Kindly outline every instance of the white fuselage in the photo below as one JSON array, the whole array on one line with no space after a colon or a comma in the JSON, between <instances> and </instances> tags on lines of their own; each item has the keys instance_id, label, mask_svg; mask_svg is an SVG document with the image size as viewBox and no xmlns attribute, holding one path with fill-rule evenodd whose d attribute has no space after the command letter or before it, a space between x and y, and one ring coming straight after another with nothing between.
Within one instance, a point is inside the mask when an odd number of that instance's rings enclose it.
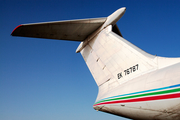
<instances>
[{"instance_id":1,"label":"white fuselage","mask_svg":"<svg viewBox=\"0 0 180 120\"><path fill-rule=\"evenodd\" d=\"M180 69L180 63L177 63L177 64L161 69L156 70L152 72L145 74L139 77L133 79L128 82L124 83L113 89L107 93L102 97L100 97L104 99L101 99L97 100L93 107L94 107L94 109L106 112L113 114L130 118L135 119L143 119L168 120L179 120L180 118L180 77L179 73Z\"/></svg>"}]
</instances>

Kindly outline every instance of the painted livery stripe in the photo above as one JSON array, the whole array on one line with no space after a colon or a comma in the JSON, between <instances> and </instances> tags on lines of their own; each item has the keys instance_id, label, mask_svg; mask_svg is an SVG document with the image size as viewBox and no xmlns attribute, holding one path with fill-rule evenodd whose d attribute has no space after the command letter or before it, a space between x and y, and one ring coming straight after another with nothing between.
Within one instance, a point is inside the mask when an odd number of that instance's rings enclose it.
<instances>
[{"instance_id":1,"label":"painted livery stripe","mask_svg":"<svg viewBox=\"0 0 180 120\"><path fill-rule=\"evenodd\" d=\"M156 96L162 96L170 94L178 94L176 93L180 92L180 84L178 84L176 85L168 86L166 87L153 89L149 90L141 91L133 93L126 94L110 97L106 98L99 101L94 104L94 106L102 104L109 103L113 104L113 102L119 101L123 102L121 101L130 101L136 99L140 99L138 100L151 97L155 98L154 97L156 98ZM165 99L169 99L167 98L162 98ZM157 100L155 99L154 99L152 100ZM172 89L173 88L175 89Z\"/></svg>"},{"instance_id":2,"label":"painted livery stripe","mask_svg":"<svg viewBox=\"0 0 180 120\"><path fill-rule=\"evenodd\" d=\"M169 86L166 87L153 89L142 91L137 92L133 93L125 94L116 96L110 97L103 99L102 98L99 102L103 100L106 100L112 98L125 96L138 94L150 92L162 90L169 89L177 87L180 87L180 84L175 85ZM97 102L96 101L96 103L97 103Z\"/></svg>"},{"instance_id":3,"label":"painted livery stripe","mask_svg":"<svg viewBox=\"0 0 180 120\"><path fill-rule=\"evenodd\" d=\"M138 102L147 101L158 100L167 99L176 98L180 98L180 93L176 93L174 94L170 94L158 96L145 97L141 98L136 98L132 99L124 100L113 101L100 103L93 105L94 106L108 104L124 103L133 102Z\"/></svg>"},{"instance_id":4,"label":"painted livery stripe","mask_svg":"<svg viewBox=\"0 0 180 120\"><path fill-rule=\"evenodd\" d=\"M179 92L180 90L180 88L176 88L178 89L173 89L162 91L155 92L142 94L135 95L123 97L108 99L104 100L94 103L97 104L102 102L115 101L125 99L137 98L138 97L150 96L154 95L167 94L177 92Z\"/></svg>"}]
</instances>

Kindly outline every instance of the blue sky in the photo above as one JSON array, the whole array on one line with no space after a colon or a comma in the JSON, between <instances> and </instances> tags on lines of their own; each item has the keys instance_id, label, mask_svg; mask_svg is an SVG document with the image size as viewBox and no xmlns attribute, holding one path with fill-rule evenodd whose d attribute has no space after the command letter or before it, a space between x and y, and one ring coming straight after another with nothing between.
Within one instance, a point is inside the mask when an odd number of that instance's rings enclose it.
<instances>
[{"instance_id":1,"label":"blue sky","mask_svg":"<svg viewBox=\"0 0 180 120\"><path fill-rule=\"evenodd\" d=\"M117 24L124 38L136 45L147 52L154 55L169 57L180 57L180 36L179 32L180 26L180 1L170 0L141 0L137 1L133 0L111 0L107 1L99 0L94 1L72 0L57 1L51 0L0 0L0 26L1 30L0 37L0 119L3 120L56 120L95 120L99 119L108 120L124 120L126 119L105 113L95 111L92 106L95 101L98 92L98 88L85 63L80 54L76 54L75 51L79 44L79 42L53 40L18 37L12 37L10 35L14 28L20 24L40 22L77 19L89 18L106 17L121 7L127 7L126 12L123 17L119 20Z\"/></svg>"}]
</instances>

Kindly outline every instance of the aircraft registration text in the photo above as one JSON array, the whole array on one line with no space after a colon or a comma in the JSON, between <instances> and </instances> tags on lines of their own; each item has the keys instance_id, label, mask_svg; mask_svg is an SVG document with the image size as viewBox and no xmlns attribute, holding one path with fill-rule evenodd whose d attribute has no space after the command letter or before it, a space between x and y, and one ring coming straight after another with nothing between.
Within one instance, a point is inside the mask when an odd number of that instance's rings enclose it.
<instances>
[{"instance_id":1,"label":"aircraft registration text","mask_svg":"<svg viewBox=\"0 0 180 120\"><path fill-rule=\"evenodd\" d=\"M118 79L121 79L123 77L123 73L124 73L124 77L125 76L137 71L139 66L138 64L135 65L129 68L124 70L124 72L121 72L117 74Z\"/></svg>"}]
</instances>

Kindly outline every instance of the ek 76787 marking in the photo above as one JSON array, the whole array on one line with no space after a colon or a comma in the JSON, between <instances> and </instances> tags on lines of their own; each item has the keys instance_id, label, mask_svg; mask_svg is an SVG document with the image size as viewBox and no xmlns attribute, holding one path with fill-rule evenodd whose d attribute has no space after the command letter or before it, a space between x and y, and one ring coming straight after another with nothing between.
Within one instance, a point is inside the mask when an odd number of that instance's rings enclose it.
<instances>
[{"instance_id":1,"label":"ek 76787 marking","mask_svg":"<svg viewBox=\"0 0 180 120\"><path fill-rule=\"evenodd\" d=\"M138 64L136 64L136 65L131 67L128 69L124 70L124 75L125 75L125 76L138 70ZM122 73L123 73L123 72L122 72L121 72L117 74L119 80L122 76L123 77Z\"/></svg>"}]
</instances>

